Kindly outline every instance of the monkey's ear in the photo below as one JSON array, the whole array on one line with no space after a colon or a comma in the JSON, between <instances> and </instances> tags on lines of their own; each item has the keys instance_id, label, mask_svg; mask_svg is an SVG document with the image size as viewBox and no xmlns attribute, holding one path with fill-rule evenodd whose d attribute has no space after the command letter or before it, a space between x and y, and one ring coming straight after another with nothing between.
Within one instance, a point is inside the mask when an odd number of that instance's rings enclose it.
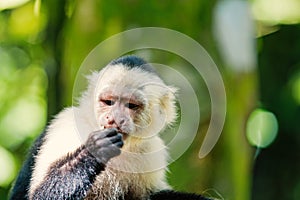
<instances>
[{"instance_id":1,"label":"monkey's ear","mask_svg":"<svg viewBox=\"0 0 300 200\"><path fill-rule=\"evenodd\" d=\"M176 99L176 93L178 90L177 88L170 86L168 86L168 88L166 92L163 96L161 100L161 104L162 108L164 111L166 118L166 125L170 125L175 122L175 121L177 117Z\"/></svg>"}]
</instances>

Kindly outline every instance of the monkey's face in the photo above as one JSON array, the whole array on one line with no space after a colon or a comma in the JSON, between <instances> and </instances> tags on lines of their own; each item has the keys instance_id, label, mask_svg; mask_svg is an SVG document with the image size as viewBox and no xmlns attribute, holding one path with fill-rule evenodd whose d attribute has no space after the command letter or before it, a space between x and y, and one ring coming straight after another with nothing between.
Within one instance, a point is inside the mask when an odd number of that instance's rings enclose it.
<instances>
[{"instance_id":1,"label":"monkey's face","mask_svg":"<svg viewBox=\"0 0 300 200\"><path fill-rule=\"evenodd\" d=\"M129 70L121 66L111 66L99 75L95 98L96 106L95 108L98 125L103 129L108 128L116 128L123 134L125 141L127 137L137 137L142 138L154 136L154 135L159 133L166 125L173 121L176 115L174 95L170 93L170 88L165 85L158 76L154 75L138 70Z\"/></svg>"},{"instance_id":2,"label":"monkey's face","mask_svg":"<svg viewBox=\"0 0 300 200\"><path fill-rule=\"evenodd\" d=\"M131 92L126 92L125 88L122 89L122 92L119 92L120 88L118 89L113 87L109 87L110 89L104 91L99 94L97 103L98 105L97 114L99 123L101 128L105 129L106 128L117 128L119 132L123 134L125 140L129 134L136 132L136 122L144 110L145 104L140 97L135 94L131 94Z\"/></svg>"}]
</instances>

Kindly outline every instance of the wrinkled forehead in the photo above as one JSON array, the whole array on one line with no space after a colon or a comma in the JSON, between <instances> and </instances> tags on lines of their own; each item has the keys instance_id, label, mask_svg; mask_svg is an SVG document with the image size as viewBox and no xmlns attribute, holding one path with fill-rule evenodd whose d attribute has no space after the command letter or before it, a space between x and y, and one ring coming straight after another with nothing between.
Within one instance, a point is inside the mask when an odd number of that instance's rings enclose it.
<instances>
[{"instance_id":1,"label":"wrinkled forehead","mask_svg":"<svg viewBox=\"0 0 300 200\"><path fill-rule=\"evenodd\" d=\"M162 87L164 84L160 78L156 75L142 70L138 68L134 69L129 69L120 64L116 65L108 66L101 71L98 78L96 86L96 90L99 95L106 93L106 94L117 95L121 96L122 95L151 95L152 92L155 92L150 88L157 87Z\"/></svg>"}]
</instances>

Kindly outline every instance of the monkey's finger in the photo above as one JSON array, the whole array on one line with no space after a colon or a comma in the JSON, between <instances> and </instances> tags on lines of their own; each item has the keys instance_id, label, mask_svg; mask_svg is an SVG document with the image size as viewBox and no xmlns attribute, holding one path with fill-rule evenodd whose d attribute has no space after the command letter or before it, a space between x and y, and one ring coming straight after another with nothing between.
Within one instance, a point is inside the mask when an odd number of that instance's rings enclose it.
<instances>
[{"instance_id":1,"label":"monkey's finger","mask_svg":"<svg viewBox=\"0 0 300 200\"><path fill-rule=\"evenodd\" d=\"M123 140L123 138L122 134L118 133L118 134L109 138L108 139L113 143L115 143Z\"/></svg>"},{"instance_id":2,"label":"monkey's finger","mask_svg":"<svg viewBox=\"0 0 300 200\"><path fill-rule=\"evenodd\" d=\"M113 136L117 134L118 133L116 128L107 128L109 129L100 130L102 131L97 131L93 132L91 136L94 141L100 139Z\"/></svg>"},{"instance_id":3,"label":"monkey's finger","mask_svg":"<svg viewBox=\"0 0 300 200\"><path fill-rule=\"evenodd\" d=\"M119 142L114 143L114 145L120 148L122 148L124 144L124 142L123 141L119 141Z\"/></svg>"},{"instance_id":4,"label":"monkey's finger","mask_svg":"<svg viewBox=\"0 0 300 200\"><path fill-rule=\"evenodd\" d=\"M118 147L114 145L109 146L111 147L106 148L107 151L109 151L111 156L113 157L121 154L121 149Z\"/></svg>"},{"instance_id":5,"label":"monkey's finger","mask_svg":"<svg viewBox=\"0 0 300 200\"><path fill-rule=\"evenodd\" d=\"M109 128L102 130L105 132L106 136L104 137L110 137L115 135L118 134L118 130L115 128Z\"/></svg>"},{"instance_id":6,"label":"monkey's finger","mask_svg":"<svg viewBox=\"0 0 300 200\"><path fill-rule=\"evenodd\" d=\"M113 145L111 145L111 146L103 148L97 151L95 155L96 155L96 157L100 160L107 161L112 158L121 154L121 152L120 148L117 147Z\"/></svg>"},{"instance_id":7,"label":"monkey's finger","mask_svg":"<svg viewBox=\"0 0 300 200\"><path fill-rule=\"evenodd\" d=\"M120 134L117 135L110 138L98 139L100 140L95 141L95 144L96 148L104 148L108 147L112 145L116 146L120 148L122 147L124 143L123 144L122 135Z\"/></svg>"},{"instance_id":8,"label":"monkey's finger","mask_svg":"<svg viewBox=\"0 0 300 200\"><path fill-rule=\"evenodd\" d=\"M97 148L102 148L107 147L113 144L111 140L108 138L104 138L102 139L102 138L95 141L94 142L95 146L99 147Z\"/></svg>"}]
</instances>

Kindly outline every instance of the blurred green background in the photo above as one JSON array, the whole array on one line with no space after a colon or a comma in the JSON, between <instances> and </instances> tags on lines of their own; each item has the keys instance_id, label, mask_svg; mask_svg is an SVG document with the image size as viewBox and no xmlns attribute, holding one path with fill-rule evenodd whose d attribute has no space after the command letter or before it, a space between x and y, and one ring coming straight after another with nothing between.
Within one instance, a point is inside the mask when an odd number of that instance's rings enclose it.
<instances>
[{"instance_id":1,"label":"blurred green background","mask_svg":"<svg viewBox=\"0 0 300 200\"><path fill-rule=\"evenodd\" d=\"M6 199L10 187L20 168L30 144L42 132L48 121L64 107L72 105L72 89L77 71L87 54L98 44L105 39L119 32L138 27L165 27L181 32L196 40L206 49L218 66L222 74L227 95L227 115L225 127L217 144L211 153L203 159L199 159L198 153L210 119L210 100L202 81L191 71L186 72L193 83L200 100L201 120L198 134L192 145L184 155L170 166L169 181L175 189L200 193L221 199L244 200L269 200L273 199L300 200L300 61L300 0L257 0L247 1L252 15L253 25L239 22L239 19L250 17L242 10L223 6L221 10L215 9L221 5L239 1L195 0L166 0L162 1L146 0L119 0L115 1L93 0L78 1L74 0L50 0L46 1L36 0L0 0L0 199ZM239 40L241 50L235 51L234 56L240 58L247 47L252 65L245 71L230 66L237 64L225 55L230 51L231 45L223 46L218 41L229 38L229 44L235 43L233 35L243 36L249 34L253 28L253 40L245 38L254 48L243 46L243 42ZM155 52L153 58L157 63L170 64L177 57L163 52ZM248 117L256 109L267 111L275 118L275 122L264 118L264 113L255 119ZM253 136L257 138L263 137L269 145L265 146L248 140L246 135L254 132L264 135ZM225 21L218 21L216 16L221 16ZM227 13L233 16L226 21Z\"/></svg>"}]
</instances>

